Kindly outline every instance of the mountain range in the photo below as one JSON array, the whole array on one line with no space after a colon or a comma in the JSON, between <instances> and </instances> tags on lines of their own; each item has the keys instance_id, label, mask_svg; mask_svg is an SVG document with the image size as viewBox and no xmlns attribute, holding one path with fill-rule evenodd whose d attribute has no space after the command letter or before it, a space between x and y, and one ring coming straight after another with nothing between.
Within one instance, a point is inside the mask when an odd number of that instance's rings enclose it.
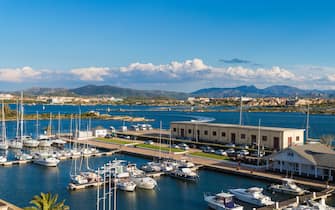
<instances>
[{"instance_id":1,"label":"mountain range","mask_svg":"<svg viewBox=\"0 0 335 210\"><path fill-rule=\"evenodd\" d=\"M250 97L293 97L297 96L302 97L319 97L326 98L335 97L335 90L306 90L294 87L281 85L266 87L268 88L261 89L254 86L243 86L228 88L211 88L201 89L190 93L158 90L142 90L118 87L109 85L87 85L80 87L71 89L61 88L31 88L24 91L25 95L38 96L36 95L59 96L109 96L127 98L169 98L184 99L191 96L208 97L212 98L233 97L245 96Z\"/></svg>"}]
</instances>

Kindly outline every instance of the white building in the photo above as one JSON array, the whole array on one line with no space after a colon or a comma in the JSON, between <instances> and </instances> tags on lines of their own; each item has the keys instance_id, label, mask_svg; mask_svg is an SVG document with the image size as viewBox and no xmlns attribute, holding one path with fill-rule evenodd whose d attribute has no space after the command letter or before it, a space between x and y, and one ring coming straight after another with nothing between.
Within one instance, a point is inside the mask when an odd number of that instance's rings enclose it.
<instances>
[{"instance_id":1,"label":"white building","mask_svg":"<svg viewBox=\"0 0 335 210\"><path fill-rule=\"evenodd\" d=\"M9 100L14 99L14 96L10 94L0 94L0 100Z\"/></svg>"},{"instance_id":2,"label":"white building","mask_svg":"<svg viewBox=\"0 0 335 210\"><path fill-rule=\"evenodd\" d=\"M101 127L96 127L98 128L93 129L93 133L94 137L104 137L106 136L108 132L107 129L105 129Z\"/></svg>"},{"instance_id":3,"label":"white building","mask_svg":"<svg viewBox=\"0 0 335 210\"><path fill-rule=\"evenodd\" d=\"M82 140L90 138L93 138L93 132L91 131L79 131L78 134L78 140Z\"/></svg>"},{"instance_id":4,"label":"white building","mask_svg":"<svg viewBox=\"0 0 335 210\"><path fill-rule=\"evenodd\" d=\"M276 171L290 175L293 174L301 176L311 177L318 178L331 181L334 180L335 170L335 151L328 147L322 144L308 144L304 145L298 146L293 146L285 149L279 152L266 157L267 163L267 169Z\"/></svg>"}]
</instances>

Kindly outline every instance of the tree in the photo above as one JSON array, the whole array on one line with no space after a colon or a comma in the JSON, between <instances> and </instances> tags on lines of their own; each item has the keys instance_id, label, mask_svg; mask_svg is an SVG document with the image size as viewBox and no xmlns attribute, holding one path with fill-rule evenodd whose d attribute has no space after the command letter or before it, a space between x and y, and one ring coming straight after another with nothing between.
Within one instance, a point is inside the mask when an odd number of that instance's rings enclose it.
<instances>
[{"instance_id":1,"label":"tree","mask_svg":"<svg viewBox=\"0 0 335 210\"><path fill-rule=\"evenodd\" d=\"M332 146L332 143L334 139L334 136L332 135L323 135L322 137L321 135L320 142L320 143L325 144L327 146Z\"/></svg>"},{"instance_id":2,"label":"tree","mask_svg":"<svg viewBox=\"0 0 335 210\"><path fill-rule=\"evenodd\" d=\"M57 202L58 198L58 194L53 195L49 192L47 193L42 193L39 195L35 195L31 201L30 200L30 204L33 204L34 206L24 208L24 210L69 210L70 208L64 204L65 202L65 200L61 201L62 202Z\"/></svg>"}]
</instances>

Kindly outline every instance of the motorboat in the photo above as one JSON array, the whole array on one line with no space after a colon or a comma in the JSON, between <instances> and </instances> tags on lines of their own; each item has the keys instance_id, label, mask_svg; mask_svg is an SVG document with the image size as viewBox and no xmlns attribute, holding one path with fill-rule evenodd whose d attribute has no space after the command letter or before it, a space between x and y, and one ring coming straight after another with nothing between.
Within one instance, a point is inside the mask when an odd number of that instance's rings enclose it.
<instances>
[{"instance_id":1,"label":"motorboat","mask_svg":"<svg viewBox=\"0 0 335 210\"><path fill-rule=\"evenodd\" d=\"M229 192L233 194L238 199L247 203L253 204L259 206L266 206L273 205L274 203L269 196L267 196L262 193L263 189L264 188L254 187L250 187L252 188L244 189L230 189Z\"/></svg>"},{"instance_id":2,"label":"motorboat","mask_svg":"<svg viewBox=\"0 0 335 210\"><path fill-rule=\"evenodd\" d=\"M181 159L179 162L179 164L181 167L188 168L194 168L195 166L195 164L185 159Z\"/></svg>"},{"instance_id":3,"label":"motorboat","mask_svg":"<svg viewBox=\"0 0 335 210\"><path fill-rule=\"evenodd\" d=\"M124 180L120 179L122 180L117 181L116 185L117 189L118 189L129 192L133 192L135 190L136 186L136 184L132 181L128 180Z\"/></svg>"},{"instance_id":4,"label":"motorboat","mask_svg":"<svg viewBox=\"0 0 335 210\"><path fill-rule=\"evenodd\" d=\"M21 153L23 152L16 154L15 157L16 160L32 160L33 158L33 156L27 153Z\"/></svg>"},{"instance_id":5,"label":"motorboat","mask_svg":"<svg viewBox=\"0 0 335 210\"><path fill-rule=\"evenodd\" d=\"M158 162L149 162L141 166L141 169L146 172L157 172L162 171L162 164Z\"/></svg>"},{"instance_id":6,"label":"motorboat","mask_svg":"<svg viewBox=\"0 0 335 210\"><path fill-rule=\"evenodd\" d=\"M291 179L282 179L283 183L281 184L273 184L269 186L269 190L276 192L287 193L287 194L298 195L302 195L307 192L307 191L303 189L296 185L296 183Z\"/></svg>"},{"instance_id":7,"label":"motorboat","mask_svg":"<svg viewBox=\"0 0 335 210\"><path fill-rule=\"evenodd\" d=\"M178 168L177 169L170 172L169 175L173 177L189 181L197 181L199 177L196 173L189 168L180 167Z\"/></svg>"},{"instance_id":8,"label":"motorboat","mask_svg":"<svg viewBox=\"0 0 335 210\"><path fill-rule=\"evenodd\" d=\"M40 165L50 167L55 167L59 164L60 160L56 158L51 155L49 155L45 153L40 153L40 155L39 153L35 159L34 158L34 163Z\"/></svg>"},{"instance_id":9,"label":"motorboat","mask_svg":"<svg viewBox=\"0 0 335 210\"><path fill-rule=\"evenodd\" d=\"M4 163L7 162L7 158L4 156L0 156L0 163Z\"/></svg>"},{"instance_id":10,"label":"motorboat","mask_svg":"<svg viewBox=\"0 0 335 210\"><path fill-rule=\"evenodd\" d=\"M9 148L9 144L5 141L4 142L0 142L0 150L7 150Z\"/></svg>"},{"instance_id":11,"label":"motorboat","mask_svg":"<svg viewBox=\"0 0 335 210\"><path fill-rule=\"evenodd\" d=\"M208 206L212 209L219 210L243 210L243 206L241 206L237 204L234 203L234 195L233 195L229 193L222 192L220 193L215 194L211 193L204 193L204 199L206 203L207 201Z\"/></svg>"},{"instance_id":12,"label":"motorboat","mask_svg":"<svg viewBox=\"0 0 335 210\"><path fill-rule=\"evenodd\" d=\"M39 146L39 141L38 141L34 139L33 140L31 136L22 136L23 146L28 147L34 148Z\"/></svg>"},{"instance_id":13,"label":"motorboat","mask_svg":"<svg viewBox=\"0 0 335 210\"><path fill-rule=\"evenodd\" d=\"M23 147L23 143L17 138L11 141L9 141L8 146L9 144L9 148L14 149L22 149Z\"/></svg>"},{"instance_id":14,"label":"motorboat","mask_svg":"<svg viewBox=\"0 0 335 210\"><path fill-rule=\"evenodd\" d=\"M155 188L157 186L157 182L153 179L149 177L143 176L131 176L130 179L130 181L134 182L136 185L136 187L143 189L151 190Z\"/></svg>"},{"instance_id":15,"label":"motorboat","mask_svg":"<svg viewBox=\"0 0 335 210\"><path fill-rule=\"evenodd\" d=\"M44 147L50 147L52 143L52 142L48 136L44 135L40 135L38 139L39 143L39 145L37 146Z\"/></svg>"}]
</instances>

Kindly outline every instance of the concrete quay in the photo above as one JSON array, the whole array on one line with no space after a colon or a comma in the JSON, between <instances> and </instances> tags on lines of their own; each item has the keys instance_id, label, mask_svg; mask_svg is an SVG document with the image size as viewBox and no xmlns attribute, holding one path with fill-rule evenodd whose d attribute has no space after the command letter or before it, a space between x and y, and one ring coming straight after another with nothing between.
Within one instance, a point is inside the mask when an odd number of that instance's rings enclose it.
<instances>
[{"instance_id":1,"label":"concrete quay","mask_svg":"<svg viewBox=\"0 0 335 210\"><path fill-rule=\"evenodd\" d=\"M245 167L246 166L237 167L236 164L230 164L226 162L218 160L206 158L192 156L187 154L179 154L159 153L159 151L141 148L137 148L132 146L130 147L122 145L95 140L88 140L84 142L95 147L107 149L114 150L118 149L121 153L129 154L146 158L151 159L154 157L157 158L159 157L164 158L170 158L178 160L187 158L197 165L201 165L206 169L218 171L228 173L260 179L278 183L281 183L283 178L287 178L285 175L267 171L263 169L257 169ZM297 184L304 185L314 189L323 189L327 187L330 188L335 188L335 184L330 183L326 187L326 183L321 181L307 178L295 177L294 180ZM83 141L78 140L77 143L83 143Z\"/></svg>"}]
</instances>

